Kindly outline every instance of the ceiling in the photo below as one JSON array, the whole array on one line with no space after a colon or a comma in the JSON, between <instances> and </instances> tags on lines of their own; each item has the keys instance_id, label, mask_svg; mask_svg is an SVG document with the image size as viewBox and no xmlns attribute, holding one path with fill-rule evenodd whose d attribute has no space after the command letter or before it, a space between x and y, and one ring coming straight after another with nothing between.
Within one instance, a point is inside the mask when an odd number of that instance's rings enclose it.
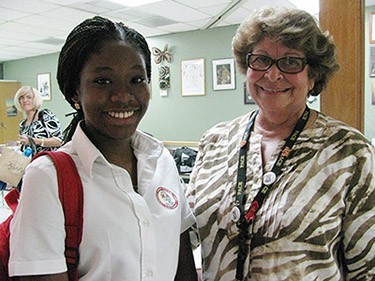
<instances>
[{"instance_id":1,"label":"ceiling","mask_svg":"<svg viewBox=\"0 0 375 281\"><path fill-rule=\"evenodd\" d=\"M110 18L116 21L121 21L140 32L146 37L150 37L159 35L231 25L240 23L251 11L265 5L295 7L294 3L311 2L312 0L217 0L166 0L133 8L124 6L105 0L0 0L0 62L13 60L59 52L69 32L79 23L87 18L99 15ZM318 11L308 11L314 14Z\"/></svg>"}]
</instances>

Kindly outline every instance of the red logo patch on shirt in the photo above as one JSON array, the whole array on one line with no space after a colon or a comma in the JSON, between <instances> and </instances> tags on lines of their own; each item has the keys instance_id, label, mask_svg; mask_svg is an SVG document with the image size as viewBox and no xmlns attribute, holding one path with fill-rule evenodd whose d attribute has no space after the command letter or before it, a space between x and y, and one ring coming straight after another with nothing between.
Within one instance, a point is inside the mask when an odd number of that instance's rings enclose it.
<instances>
[{"instance_id":1,"label":"red logo patch on shirt","mask_svg":"<svg viewBox=\"0 0 375 281\"><path fill-rule=\"evenodd\" d=\"M178 205L178 200L176 195L171 191L163 187L159 187L156 191L156 197L159 203L163 206L169 209L175 209Z\"/></svg>"}]
</instances>

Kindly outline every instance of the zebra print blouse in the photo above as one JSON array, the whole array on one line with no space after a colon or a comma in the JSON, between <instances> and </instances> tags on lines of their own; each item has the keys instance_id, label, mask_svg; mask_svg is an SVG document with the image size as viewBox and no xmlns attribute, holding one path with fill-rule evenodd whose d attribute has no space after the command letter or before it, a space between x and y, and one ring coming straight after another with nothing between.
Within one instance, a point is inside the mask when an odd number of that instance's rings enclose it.
<instances>
[{"instance_id":1,"label":"zebra print blouse","mask_svg":"<svg viewBox=\"0 0 375 281\"><path fill-rule=\"evenodd\" d=\"M375 181L374 177L375 161L374 149L360 132L319 112L318 117L314 124L302 132L271 191L257 214L251 231L250 252L245 262L245 280L375 280ZM201 239L203 280L228 281L235 281L235 276L238 246L238 228L231 218L234 205L239 144L250 115L248 114L231 121L218 124L206 132L201 141L195 167L191 175L191 182L187 194L197 220L197 232ZM246 209L261 187L263 173L270 171L279 151L276 151L267 165L263 169L261 154L261 136L253 133L250 138L250 148L247 159ZM284 145L280 142L279 149Z\"/></svg>"},{"instance_id":2,"label":"zebra print blouse","mask_svg":"<svg viewBox=\"0 0 375 281\"><path fill-rule=\"evenodd\" d=\"M19 132L22 136L24 134L30 136L34 138L47 138L54 137L62 141L63 137L60 126L60 123L57 117L50 109L44 109L37 114L38 118L32 122L29 126L25 126L26 119L22 120L19 125ZM52 147L42 147L37 145L37 152L44 150L56 150Z\"/></svg>"}]
</instances>

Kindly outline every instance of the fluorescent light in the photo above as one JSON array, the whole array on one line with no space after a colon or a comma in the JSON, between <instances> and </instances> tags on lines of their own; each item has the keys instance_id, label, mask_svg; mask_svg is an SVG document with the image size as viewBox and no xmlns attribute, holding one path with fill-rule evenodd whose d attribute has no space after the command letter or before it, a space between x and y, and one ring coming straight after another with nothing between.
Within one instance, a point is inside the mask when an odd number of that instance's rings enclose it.
<instances>
[{"instance_id":1,"label":"fluorescent light","mask_svg":"<svg viewBox=\"0 0 375 281\"><path fill-rule=\"evenodd\" d=\"M147 4L158 2L162 1L160 0L109 0L109 1L117 3L125 6L134 7L141 6Z\"/></svg>"},{"instance_id":2,"label":"fluorescent light","mask_svg":"<svg viewBox=\"0 0 375 281\"><path fill-rule=\"evenodd\" d=\"M308 12L313 15L315 15L319 14L319 0L288 0L296 6L296 8L307 11Z\"/></svg>"}]
</instances>

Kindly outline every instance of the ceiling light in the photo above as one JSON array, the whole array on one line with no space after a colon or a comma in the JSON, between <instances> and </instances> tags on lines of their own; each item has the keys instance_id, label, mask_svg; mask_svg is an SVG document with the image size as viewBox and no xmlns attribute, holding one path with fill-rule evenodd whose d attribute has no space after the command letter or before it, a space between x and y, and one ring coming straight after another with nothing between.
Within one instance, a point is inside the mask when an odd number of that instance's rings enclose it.
<instances>
[{"instance_id":1,"label":"ceiling light","mask_svg":"<svg viewBox=\"0 0 375 281\"><path fill-rule=\"evenodd\" d=\"M132 7L142 6L143 5L158 2L162 1L160 0L111 0L109 1L114 2L125 6Z\"/></svg>"},{"instance_id":2,"label":"ceiling light","mask_svg":"<svg viewBox=\"0 0 375 281\"><path fill-rule=\"evenodd\" d=\"M291 2L299 9L305 10L306 11L313 15L319 14L319 1L317 0L288 0Z\"/></svg>"}]
</instances>

